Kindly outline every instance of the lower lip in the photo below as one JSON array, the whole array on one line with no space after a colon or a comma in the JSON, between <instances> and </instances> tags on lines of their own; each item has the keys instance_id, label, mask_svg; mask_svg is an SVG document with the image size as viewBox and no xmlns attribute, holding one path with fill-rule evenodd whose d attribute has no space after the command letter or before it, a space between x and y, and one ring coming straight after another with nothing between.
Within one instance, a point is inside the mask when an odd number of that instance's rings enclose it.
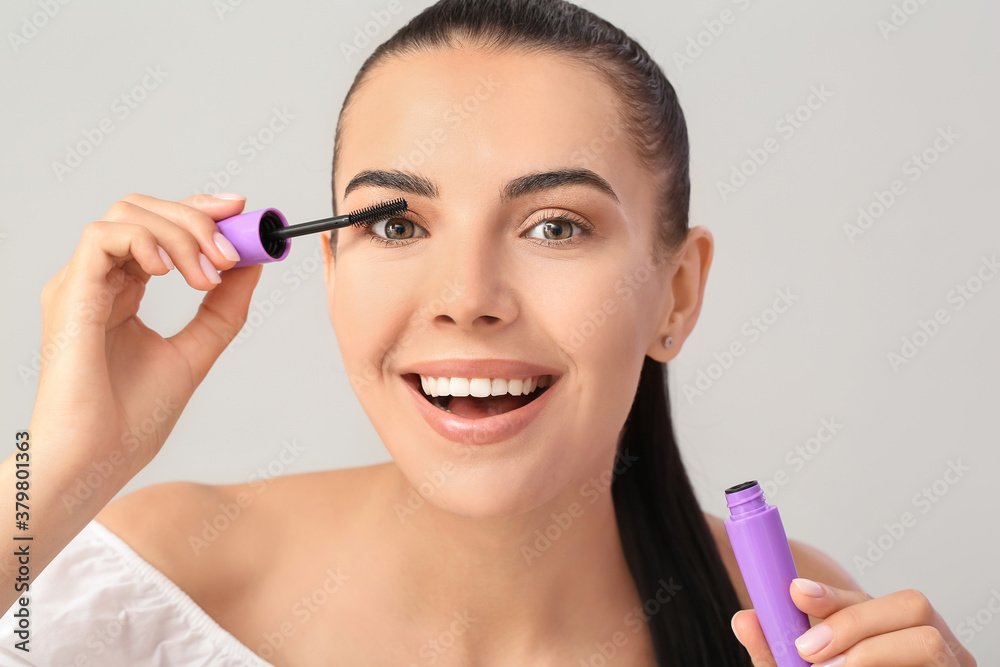
<instances>
[{"instance_id":1,"label":"lower lip","mask_svg":"<svg viewBox=\"0 0 1000 667\"><path fill-rule=\"evenodd\" d=\"M454 442L477 445L493 444L513 437L526 428L541 412L550 400L556 381L552 381L551 385L539 396L526 405L514 410L497 415L476 419L464 418L452 413L446 412L433 405L409 382L403 377L403 382L416 404L417 409L432 428L441 436Z\"/></svg>"}]
</instances>

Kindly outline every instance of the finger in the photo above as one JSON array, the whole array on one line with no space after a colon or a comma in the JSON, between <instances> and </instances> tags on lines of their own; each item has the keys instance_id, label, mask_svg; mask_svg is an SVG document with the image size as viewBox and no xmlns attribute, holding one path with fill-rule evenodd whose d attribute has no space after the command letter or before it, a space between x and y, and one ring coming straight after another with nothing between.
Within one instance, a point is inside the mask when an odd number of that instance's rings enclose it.
<instances>
[{"instance_id":1,"label":"finger","mask_svg":"<svg viewBox=\"0 0 1000 667\"><path fill-rule=\"evenodd\" d=\"M129 194L119 204L138 206L159 216L188 231L198 242L202 252L217 267L224 270L232 267L238 259L238 253L229 241L219 231L216 221L230 217L241 212L245 204L245 199L220 198L207 195L197 195L178 202L174 202L140 194Z\"/></svg>"},{"instance_id":2,"label":"finger","mask_svg":"<svg viewBox=\"0 0 1000 667\"><path fill-rule=\"evenodd\" d=\"M754 667L776 667L776 662L766 640L754 610L750 609L737 612L731 621L734 633L746 649L751 658Z\"/></svg>"},{"instance_id":3,"label":"finger","mask_svg":"<svg viewBox=\"0 0 1000 667\"><path fill-rule=\"evenodd\" d=\"M212 365L224 349L239 332L246 320L249 308L250 298L262 271L263 265L257 265L235 268L222 274L223 279L220 285L206 294L194 318L179 332L167 340L175 345L188 362L193 383L198 384L204 379Z\"/></svg>"},{"instance_id":4,"label":"finger","mask_svg":"<svg viewBox=\"0 0 1000 667\"><path fill-rule=\"evenodd\" d=\"M939 614L920 591L909 589L874 598L862 591L848 591L821 584L824 594L812 604L823 605L823 611L812 614L824 617L824 621L813 627L795 641L801 656L814 662L826 660L843 652L867 638L915 627L928 626L933 627L947 640L957 645L957 641ZM793 601L805 611L796 596L804 597L793 583ZM828 609L838 609L830 614Z\"/></svg>"},{"instance_id":5,"label":"finger","mask_svg":"<svg viewBox=\"0 0 1000 667\"><path fill-rule=\"evenodd\" d=\"M113 270L131 261L136 262L146 274L163 275L169 270L159 254L155 237L149 229L139 225L101 221L88 224L84 229L75 251L68 264L61 284L46 295L49 313L61 312L64 318L71 313L57 304L72 303L79 305L80 323L106 326L116 296L124 286L125 272ZM65 322L55 322L58 327Z\"/></svg>"},{"instance_id":6,"label":"finger","mask_svg":"<svg viewBox=\"0 0 1000 667\"><path fill-rule=\"evenodd\" d=\"M242 211L246 201L245 197L238 195L215 196L204 194L194 195L178 201L165 200L137 193L133 193L126 196L122 200L141 206L171 219L176 219L180 221L188 221L194 224L203 224L201 214L206 215L214 222L237 214Z\"/></svg>"},{"instance_id":7,"label":"finger","mask_svg":"<svg viewBox=\"0 0 1000 667\"><path fill-rule=\"evenodd\" d=\"M198 229L199 224L167 218L160 214L133 203L123 200L111 207L106 215L109 220L144 226L151 231L159 244L190 286L203 290L213 289L218 282L218 270L231 268L236 262L224 257L214 243L212 236L215 232ZM215 223L209 218L206 223L216 230ZM165 207L160 207L161 213L171 214ZM212 246L212 250L207 250L206 245Z\"/></svg>"},{"instance_id":8,"label":"finger","mask_svg":"<svg viewBox=\"0 0 1000 667\"><path fill-rule=\"evenodd\" d=\"M873 596L864 591L843 589L837 588L824 583L802 578L795 578L789 586L789 590L793 601L797 607L808 614L817 618L826 618L838 610L871 600Z\"/></svg>"},{"instance_id":9,"label":"finger","mask_svg":"<svg viewBox=\"0 0 1000 667\"><path fill-rule=\"evenodd\" d=\"M207 195L195 195L177 202L157 198L140 194L131 194L122 199L124 201L138 205L162 216L185 228L201 241L208 241L207 246L215 246L214 234L219 231L216 222L235 215L243 211L246 201L241 195L227 195L223 197ZM222 258L226 257L225 249L216 248ZM207 252L211 258L217 259Z\"/></svg>"},{"instance_id":10,"label":"finger","mask_svg":"<svg viewBox=\"0 0 1000 667\"><path fill-rule=\"evenodd\" d=\"M960 667L966 665L975 666L975 660L963 663L949 645L938 629L932 626L911 627L865 639L843 652L844 664L859 667L889 665L920 667ZM841 654L830 656L837 659Z\"/></svg>"}]
</instances>

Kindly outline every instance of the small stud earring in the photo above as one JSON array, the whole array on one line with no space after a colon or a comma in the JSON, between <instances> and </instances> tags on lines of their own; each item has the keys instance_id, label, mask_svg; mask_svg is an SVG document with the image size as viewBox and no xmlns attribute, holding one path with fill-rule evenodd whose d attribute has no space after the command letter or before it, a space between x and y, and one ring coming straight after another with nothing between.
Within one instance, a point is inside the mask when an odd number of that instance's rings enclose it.
<instances>
[{"instance_id":1,"label":"small stud earring","mask_svg":"<svg viewBox=\"0 0 1000 667\"><path fill-rule=\"evenodd\" d=\"M664 347L669 348L673 345L673 340L672 336L666 336L663 342L664 346Z\"/></svg>"}]
</instances>

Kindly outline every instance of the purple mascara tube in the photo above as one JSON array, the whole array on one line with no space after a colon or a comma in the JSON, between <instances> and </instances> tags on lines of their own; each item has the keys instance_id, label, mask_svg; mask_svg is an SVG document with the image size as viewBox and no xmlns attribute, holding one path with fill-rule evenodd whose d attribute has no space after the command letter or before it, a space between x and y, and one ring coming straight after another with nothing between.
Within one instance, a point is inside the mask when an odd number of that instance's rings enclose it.
<instances>
[{"instance_id":1,"label":"purple mascara tube","mask_svg":"<svg viewBox=\"0 0 1000 667\"><path fill-rule=\"evenodd\" d=\"M277 208L267 208L239 214L216 222L217 229L236 249L240 257L233 268L284 260L289 255L291 238L349 226L366 227L400 214L408 210L405 199L397 198L387 202L371 206L346 214L294 225L289 225L284 215Z\"/></svg>"},{"instance_id":2,"label":"purple mascara tube","mask_svg":"<svg viewBox=\"0 0 1000 667\"><path fill-rule=\"evenodd\" d=\"M777 507L768 505L757 481L753 480L729 488L725 490L730 516L724 523L743 579L764 635L778 667L812 667L810 663L799 655L794 641L810 628L809 615L795 607L789 591L790 583L798 576Z\"/></svg>"},{"instance_id":3,"label":"purple mascara tube","mask_svg":"<svg viewBox=\"0 0 1000 667\"><path fill-rule=\"evenodd\" d=\"M274 231L288 226L285 216L275 208L268 208L240 214L217 222L217 226L222 235L229 240L236 249L241 259L232 268L284 260L290 250L290 244L286 238L273 238L269 235Z\"/></svg>"}]
</instances>

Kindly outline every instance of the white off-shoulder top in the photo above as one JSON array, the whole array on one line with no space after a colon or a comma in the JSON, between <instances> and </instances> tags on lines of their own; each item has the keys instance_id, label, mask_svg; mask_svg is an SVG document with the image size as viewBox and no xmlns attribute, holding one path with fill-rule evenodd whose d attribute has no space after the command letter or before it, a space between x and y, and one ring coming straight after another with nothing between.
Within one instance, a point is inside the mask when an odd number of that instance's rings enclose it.
<instances>
[{"instance_id":1,"label":"white off-shoulder top","mask_svg":"<svg viewBox=\"0 0 1000 667\"><path fill-rule=\"evenodd\" d=\"M272 666L225 630L172 581L137 554L127 543L101 524L92 520L50 563L30 584L29 597L30 640L28 653L14 647L20 640L14 633L18 624L13 614L21 607L17 602L0 618L0 666L28 665L49 667L188 666L268 667Z\"/></svg>"}]
</instances>

